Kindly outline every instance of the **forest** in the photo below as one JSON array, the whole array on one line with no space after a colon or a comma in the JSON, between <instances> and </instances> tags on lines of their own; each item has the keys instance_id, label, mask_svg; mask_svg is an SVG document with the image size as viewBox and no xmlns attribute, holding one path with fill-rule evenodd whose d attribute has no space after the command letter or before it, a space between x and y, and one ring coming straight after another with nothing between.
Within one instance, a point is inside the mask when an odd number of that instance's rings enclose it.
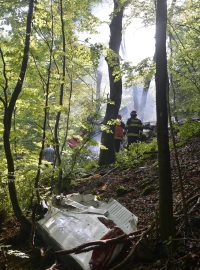
<instances>
[{"instance_id":1,"label":"forest","mask_svg":"<svg viewBox=\"0 0 200 270\"><path fill-rule=\"evenodd\" d=\"M23 269L39 270L56 269L75 270L84 268L72 268L59 261L59 251L52 250L40 237L37 230L38 221L44 211L43 202L49 203L57 196L64 196L75 193L96 195L100 200L107 202L112 197L138 217L137 230L130 234L116 235L108 239L94 242L87 241L86 246L78 245L71 250L63 250L66 254L94 252L106 252L122 242L124 246L123 250L110 262L102 266L96 265L90 266L92 270L137 269L200 269L200 95L200 2L196 0L58 0L8 0L0 3L0 110L1 114L0 131L0 270ZM137 62L127 57L124 42L125 33L129 27L138 21L142 29L154 29L155 50L152 55L145 56ZM129 145L130 138L127 127L131 111L137 111L138 116L142 121L142 131L138 139ZM115 129L120 114L126 126L119 152L115 147ZM152 119L153 113L148 111L150 91L156 97L153 106L155 110L155 122L145 121L145 115ZM134 39L129 30L128 42L130 48L134 47ZM52 159L45 158L47 146L51 146ZM146 40L142 47L147 52L150 45ZM142 53L133 49L130 54L134 57Z\"/></svg>"}]
</instances>

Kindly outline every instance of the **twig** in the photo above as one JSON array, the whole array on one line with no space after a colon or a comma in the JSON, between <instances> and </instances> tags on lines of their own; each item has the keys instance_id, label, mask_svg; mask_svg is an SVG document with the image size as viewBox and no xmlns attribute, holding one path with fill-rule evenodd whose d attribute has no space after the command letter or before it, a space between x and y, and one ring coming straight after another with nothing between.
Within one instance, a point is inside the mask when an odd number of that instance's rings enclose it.
<instances>
[{"instance_id":1,"label":"twig","mask_svg":"<svg viewBox=\"0 0 200 270\"><path fill-rule=\"evenodd\" d=\"M189 198L187 202L188 204L193 202L200 197L200 194L198 193L193 196L194 197Z\"/></svg>"},{"instance_id":2,"label":"twig","mask_svg":"<svg viewBox=\"0 0 200 270\"><path fill-rule=\"evenodd\" d=\"M104 174L101 178L103 178L110 174L111 172L115 171L118 167L118 165L116 166Z\"/></svg>"},{"instance_id":3,"label":"twig","mask_svg":"<svg viewBox=\"0 0 200 270\"><path fill-rule=\"evenodd\" d=\"M115 270L122 269L121 267L129 260L134 253L135 253L136 249L145 236L148 234L155 224L155 222L154 220L149 228L147 228L147 230L142 233L139 239L136 243L132 248L128 255L127 256L122 262L110 269L111 270Z\"/></svg>"},{"instance_id":4,"label":"twig","mask_svg":"<svg viewBox=\"0 0 200 270\"><path fill-rule=\"evenodd\" d=\"M183 239L183 241L187 240L193 242L200 242L200 239L188 238L184 237L182 238L174 238L173 241L182 241Z\"/></svg>"},{"instance_id":5,"label":"twig","mask_svg":"<svg viewBox=\"0 0 200 270\"><path fill-rule=\"evenodd\" d=\"M105 240L99 240L83 244L77 247L71 249L65 250L63 250L55 251L56 256L57 255L64 255L74 253L80 253L85 252L104 246L104 247L109 245L119 243L124 241L128 241L138 237L142 235L140 233L144 230L138 230L138 231L128 234L129 235L123 234L117 237ZM89 249L85 249L88 248L89 246Z\"/></svg>"}]
</instances>

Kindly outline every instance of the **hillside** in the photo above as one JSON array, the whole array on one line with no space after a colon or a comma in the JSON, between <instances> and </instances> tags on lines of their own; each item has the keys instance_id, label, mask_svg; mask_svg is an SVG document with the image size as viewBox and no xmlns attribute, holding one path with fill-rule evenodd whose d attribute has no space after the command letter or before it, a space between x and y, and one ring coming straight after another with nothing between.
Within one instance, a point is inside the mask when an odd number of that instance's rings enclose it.
<instances>
[{"instance_id":1,"label":"hillside","mask_svg":"<svg viewBox=\"0 0 200 270\"><path fill-rule=\"evenodd\" d=\"M178 149L178 153L183 182L186 203L188 208L190 227L184 230L184 218L181 192L177 167L173 151L171 155L173 191L174 209L176 223L176 227L177 233L176 237L180 239L178 242L178 248L167 263L172 267L167 269L200 269L200 254L199 250L200 232L200 138L196 137L188 141L186 145ZM86 193L92 193L98 195L103 199L108 199L112 197L116 199L125 206L138 217L138 229L147 229L157 217L156 216L158 209L159 187L158 170L157 159L154 153L150 159L145 162L138 167L122 171L117 169L110 173L103 175L96 175L91 177L78 185L74 191ZM151 243L152 239L155 245L151 251L151 255L149 258L149 248L145 246L143 252L147 254L139 254L136 259L137 263L144 261L148 261L147 265L142 264L141 268L133 268L134 262L134 258L131 269L165 269L162 261L155 262L153 258L156 257L157 250L155 242L157 240L155 236L158 233L154 227L149 237ZM149 260L152 260L152 264L149 265Z\"/></svg>"},{"instance_id":2,"label":"hillside","mask_svg":"<svg viewBox=\"0 0 200 270\"><path fill-rule=\"evenodd\" d=\"M78 184L72 188L71 192L90 193L98 195L101 199L106 200L112 197L119 201L138 217L138 230L144 232L151 226L147 234L142 239L138 245L137 251L134 252L130 261L120 268L132 270L137 269L195 269L200 269L200 138L196 137L188 141L186 145L182 146L178 151L181 169L184 185L185 197L188 209L190 226L185 229L184 224L182 201L178 174L173 151L171 155L172 171L174 209L176 224L176 249L168 260L159 258L159 239L155 224L158 205L159 190L158 185L158 167L156 154L153 152L151 158L139 166L125 170L113 169L101 171L94 175L87 178L79 179ZM46 262L37 258L38 262L41 262L39 268L34 268L33 259L18 257L14 254L10 254L5 250L1 248L0 269L47 269ZM2 243L11 236L15 236L18 232L17 223L13 220L5 224L1 230L0 237ZM33 255L30 251L28 246L25 246L18 240L12 249L21 251ZM57 266L51 269L62 269Z\"/></svg>"}]
</instances>

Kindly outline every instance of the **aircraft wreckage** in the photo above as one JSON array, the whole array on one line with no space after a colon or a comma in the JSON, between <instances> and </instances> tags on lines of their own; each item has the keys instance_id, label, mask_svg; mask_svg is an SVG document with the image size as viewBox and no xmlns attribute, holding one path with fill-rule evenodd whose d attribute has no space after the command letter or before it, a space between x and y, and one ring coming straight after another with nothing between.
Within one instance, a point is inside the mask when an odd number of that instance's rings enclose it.
<instances>
[{"instance_id":1,"label":"aircraft wreckage","mask_svg":"<svg viewBox=\"0 0 200 270\"><path fill-rule=\"evenodd\" d=\"M42 236L44 241L50 245L56 250L67 250L75 248L83 244L94 241L113 238L123 234L129 234L137 230L137 224L138 218L116 200L111 199L107 202L101 201L96 198L96 196L90 194L84 195L77 193L72 194L56 196L48 207L48 210L44 216L37 222L38 232ZM118 243L105 249L103 248L95 249L91 251L77 254L75 253L60 256L62 261L65 264L66 270L105 270L121 251L124 246L124 243Z\"/></svg>"}]
</instances>

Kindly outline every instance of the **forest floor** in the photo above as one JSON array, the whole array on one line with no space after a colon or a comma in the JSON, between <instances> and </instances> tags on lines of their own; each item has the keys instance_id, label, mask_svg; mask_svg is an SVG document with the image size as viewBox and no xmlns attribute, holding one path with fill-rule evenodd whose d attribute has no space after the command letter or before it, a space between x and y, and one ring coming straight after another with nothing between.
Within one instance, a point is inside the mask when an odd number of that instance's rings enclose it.
<instances>
[{"instance_id":1,"label":"forest floor","mask_svg":"<svg viewBox=\"0 0 200 270\"><path fill-rule=\"evenodd\" d=\"M119 269L140 270L153 269L200 270L200 137L196 137L191 139L183 146L178 149L178 154L184 187L185 199L189 221L189 227L185 227L184 219L183 204L178 172L173 151L171 154L172 178L173 191L174 213L176 224L176 248L167 259L160 257L159 243L159 239L156 220L157 220L159 191L158 166L156 154L153 152L151 157L139 166L123 170L116 168L99 172L87 178L79 179L78 184L72 188L71 192L90 193L98 195L103 200L114 198L127 208L138 217L138 230L141 230L145 236L136 241L137 248L134 252L130 260L123 266ZM18 232L18 228L17 224L14 220L10 220L1 227L0 236L0 270L37 269L32 266L30 257L22 256L30 253L26 246L18 242L12 248L12 252L8 252L11 247L5 247L5 243L11 236L15 236ZM38 261L40 265L38 269L48 269ZM51 269L60 269L58 266Z\"/></svg>"}]
</instances>

